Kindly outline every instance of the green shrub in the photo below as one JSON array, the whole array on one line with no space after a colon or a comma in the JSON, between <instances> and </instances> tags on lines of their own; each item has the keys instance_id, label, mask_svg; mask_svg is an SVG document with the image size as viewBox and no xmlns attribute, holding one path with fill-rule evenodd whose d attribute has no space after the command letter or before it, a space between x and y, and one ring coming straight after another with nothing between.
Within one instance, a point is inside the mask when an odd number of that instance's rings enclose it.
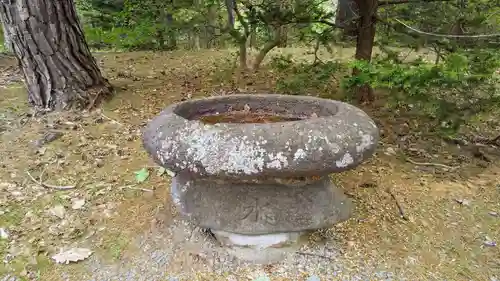
<instances>
[{"instance_id":1,"label":"green shrub","mask_svg":"<svg viewBox=\"0 0 500 281\"><path fill-rule=\"evenodd\" d=\"M146 50L157 49L161 46L156 37L157 30L154 26L145 24L134 27L136 28L114 27L109 30L104 30L100 28L85 27L84 30L88 44L91 48L98 49L107 49L130 50Z\"/></svg>"},{"instance_id":2,"label":"green shrub","mask_svg":"<svg viewBox=\"0 0 500 281\"><path fill-rule=\"evenodd\" d=\"M291 55L286 56L279 56L271 58L270 67L278 72L283 74L278 79L276 87L279 92L290 94L303 94L308 91L319 91L319 94L331 92L330 91L336 87L331 84L335 82L335 76L346 70L345 66L339 62L335 61L328 61L323 63L313 64L302 62L297 63L292 60Z\"/></svg>"},{"instance_id":3,"label":"green shrub","mask_svg":"<svg viewBox=\"0 0 500 281\"><path fill-rule=\"evenodd\" d=\"M458 132L459 127L478 114L500 107L500 79L497 73L500 66L500 54L492 50L478 50L466 52L449 54L441 64L429 64L420 59L410 63L397 63L396 61L375 59L370 63L363 61L353 61L350 66L360 70L360 74L343 79L342 84L345 89L353 89L366 83L375 88L390 90L391 94L388 102L389 106L398 107L403 107L420 112L434 120L439 126L439 130L448 133Z\"/></svg>"}]
</instances>

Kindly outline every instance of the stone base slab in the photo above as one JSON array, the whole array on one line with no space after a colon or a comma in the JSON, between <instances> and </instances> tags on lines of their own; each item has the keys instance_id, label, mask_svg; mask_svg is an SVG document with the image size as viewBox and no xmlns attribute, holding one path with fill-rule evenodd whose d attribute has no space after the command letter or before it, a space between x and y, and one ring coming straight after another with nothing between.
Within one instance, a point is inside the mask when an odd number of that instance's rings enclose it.
<instances>
[{"instance_id":1,"label":"stone base slab","mask_svg":"<svg viewBox=\"0 0 500 281\"><path fill-rule=\"evenodd\" d=\"M299 232L321 228L329 227L350 217L352 206L351 200L338 188L333 185L327 176L319 180L300 187L275 184L263 184L219 182L208 180L192 180L177 176L172 179L172 197L180 212L194 223L201 227L219 231L248 235L278 233Z\"/></svg>"},{"instance_id":2,"label":"stone base slab","mask_svg":"<svg viewBox=\"0 0 500 281\"><path fill-rule=\"evenodd\" d=\"M212 232L220 243L225 246L228 253L239 259L255 263L260 263L265 264L277 262L285 258L287 254L292 253L298 250L302 244L307 238L307 232L301 232L279 233L260 235L243 235L239 234L213 230Z\"/></svg>"}]
</instances>

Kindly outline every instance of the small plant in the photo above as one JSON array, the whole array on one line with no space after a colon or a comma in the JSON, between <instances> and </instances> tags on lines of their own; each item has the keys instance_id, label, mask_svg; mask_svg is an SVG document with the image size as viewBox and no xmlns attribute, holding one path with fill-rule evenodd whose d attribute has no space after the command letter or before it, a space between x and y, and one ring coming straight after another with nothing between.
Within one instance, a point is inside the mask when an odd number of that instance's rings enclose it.
<instances>
[{"instance_id":1,"label":"small plant","mask_svg":"<svg viewBox=\"0 0 500 281\"><path fill-rule=\"evenodd\" d=\"M439 131L450 133L456 132L460 127L477 114L489 111L500 106L499 76L495 74L500 67L500 55L491 51L483 50L478 52L454 53L449 54L441 64L429 64L420 59L410 63L399 63L393 60L374 60L370 63L363 61L353 61L350 66L360 70L359 75L348 77L342 80L342 86L346 89L352 89L357 86L368 84L375 88L390 90L389 105L393 107L404 107L419 111L439 124Z\"/></svg>"},{"instance_id":2,"label":"small plant","mask_svg":"<svg viewBox=\"0 0 500 281\"><path fill-rule=\"evenodd\" d=\"M310 64L305 62L297 63L294 62L289 54L289 56L281 56L275 57L271 60L270 67L284 74L278 79L276 87L278 91L288 94L304 94L305 91L311 90L318 91L322 93L326 93L336 88L335 84L336 82L335 77L341 72L345 71L345 66L339 62L335 61L327 61L322 63Z\"/></svg>"}]
</instances>

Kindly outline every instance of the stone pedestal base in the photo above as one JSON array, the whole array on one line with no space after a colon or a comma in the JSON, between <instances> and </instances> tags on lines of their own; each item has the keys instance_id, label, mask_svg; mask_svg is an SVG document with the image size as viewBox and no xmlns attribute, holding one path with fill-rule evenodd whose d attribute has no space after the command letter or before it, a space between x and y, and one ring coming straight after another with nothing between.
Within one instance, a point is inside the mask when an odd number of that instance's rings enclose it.
<instances>
[{"instance_id":1,"label":"stone pedestal base","mask_svg":"<svg viewBox=\"0 0 500 281\"><path fill-rule=\"evenodd\" d=\"M181 214L200 227L210 229L222 244L228 246L228 251L241 259L256 262L270 262L282 259L286 252L295 250L300 244L301 237L310 230L329 227L341 221L347 220L351 214L351 200L347 198L341 190L333 185L328 177L303 184L287 185L275 183L235 183L203 179L192 180L177 176L172 179L172 197Z\"/></svg>"},{"instance_id":2,"label":"stone pedestal base","mask_svg":"<svg viewBox=\"0 0 500 281\"><path fill-rule=\"evenodd\" d=\"M214 235L221 244L227 247L228 252L239 259L256 263L264 263L264 264L277 262L283 259L288 254L298 250L302 244L302 243L307 241L307 232L301 232L279 233L260 235L243 235L239 234L213 230Z\"/></svg>"},{"instance_id":3,"label":"stone pedestal base","mask_svg":"<svg viewBox=\"0 0 500 281\"><path fill-rule=\"evenodd\" d=\"M349 218L351 214L351 200L338 188L333 185L328 177L310 183L304 186L290 186L279 184L228 183L205 180L190 180L175 176L172 181L172 194L174 202L178 207L181 214L187 217L200 227L240 234L253 235L286 232L298 232L328 227Z\"/></svg>"},{"instance_id":4,"label":"stone pedestal base","mask_svg":"<svg viewBox=\"0 0 500 281\"><path fill-rule=\"evenodd\" d=\"M208 180L190 180L177 176L172 179L172 198L182 214L201 227L241 234L253 235L286 232L298 232L327 227L348 219L351 214L351 200L345 196L341 189L334 186L328 177L309 183L303 186L289 186L281 184L265 184L220 182Z\"/></svg>"}]
</instances>

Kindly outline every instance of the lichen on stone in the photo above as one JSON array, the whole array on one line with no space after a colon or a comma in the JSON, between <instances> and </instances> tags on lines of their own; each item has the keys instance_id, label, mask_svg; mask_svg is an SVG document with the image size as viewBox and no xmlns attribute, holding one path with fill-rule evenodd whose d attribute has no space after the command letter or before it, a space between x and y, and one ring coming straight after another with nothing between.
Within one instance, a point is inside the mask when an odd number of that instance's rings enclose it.
<instances>
[{"instance_id":1,"label":"lichen on stone","mask_svg":"<svg viewBox=\"0 0 500 281\"><path fill-rule=\"evenodd\" d=\"M269 154L270 163L269 161L266 165L267 168L276 169L280 169L283 167L287 167L288 165L288 158L282 153L284 152L278 152L275 156L273 153Z\"/></svg>"},{"instance_id":2,"label":"lichen on stone","mask_svg":"<svg viewBox=\"0 0 500 281\"><path fill-rule=\"evenodd\" d=\"M176 141L180 142L186 146L185 155L189 162L182 163L181 168L188 168L194 172L199 172L195 164L199 162L207 174L216 174L222 171L232 174L244 173L249 175L259 173L263 169L265 160L266 150L262 147L258 141L253 143L246 138L237 138L224 133L224 126L209 126L203 125L197 122L191 122L191 124L177 134ZM176 148L171 145L166 145L162 147L172 148Z\"/></svg>"},{"instance_id":3,"label":"lichen on stone","mask_svg":"<svg viewBox=\"0 0 500 281\"><path fill-rule=\"evenodd\" d=\"M363 152L367 149L373 146L374 142L374 139L372 135L368 134L362 134L364 133L360 131L361 137L361 142L360 144L356 146L356 150L358 153L362 153Z\"/></svg>"},{"instance_id":4,"label":"lichen on stone","mask_svg":"<svg viewBox=\"0 0 500 281\"><path fill-rule=\"evenodd\" d=\"M304 150L300 148L298 149L297 150L294 155L294 161L297 161L306 157L306 154Z\"/></svg>"},{"instance_id":5,"label":"lichen on stone","mask_svg":"<svg viewBox=\"0 0 500 281\"><path fill-rule=\"evenodd\" d=\"M342 168L346 167L354 163L354 160L350 153L346 152L348 153L345 153L341 159L342 160L337 160L335 164L336 164L337 167Z\"/></svg>"}]
</instances>

